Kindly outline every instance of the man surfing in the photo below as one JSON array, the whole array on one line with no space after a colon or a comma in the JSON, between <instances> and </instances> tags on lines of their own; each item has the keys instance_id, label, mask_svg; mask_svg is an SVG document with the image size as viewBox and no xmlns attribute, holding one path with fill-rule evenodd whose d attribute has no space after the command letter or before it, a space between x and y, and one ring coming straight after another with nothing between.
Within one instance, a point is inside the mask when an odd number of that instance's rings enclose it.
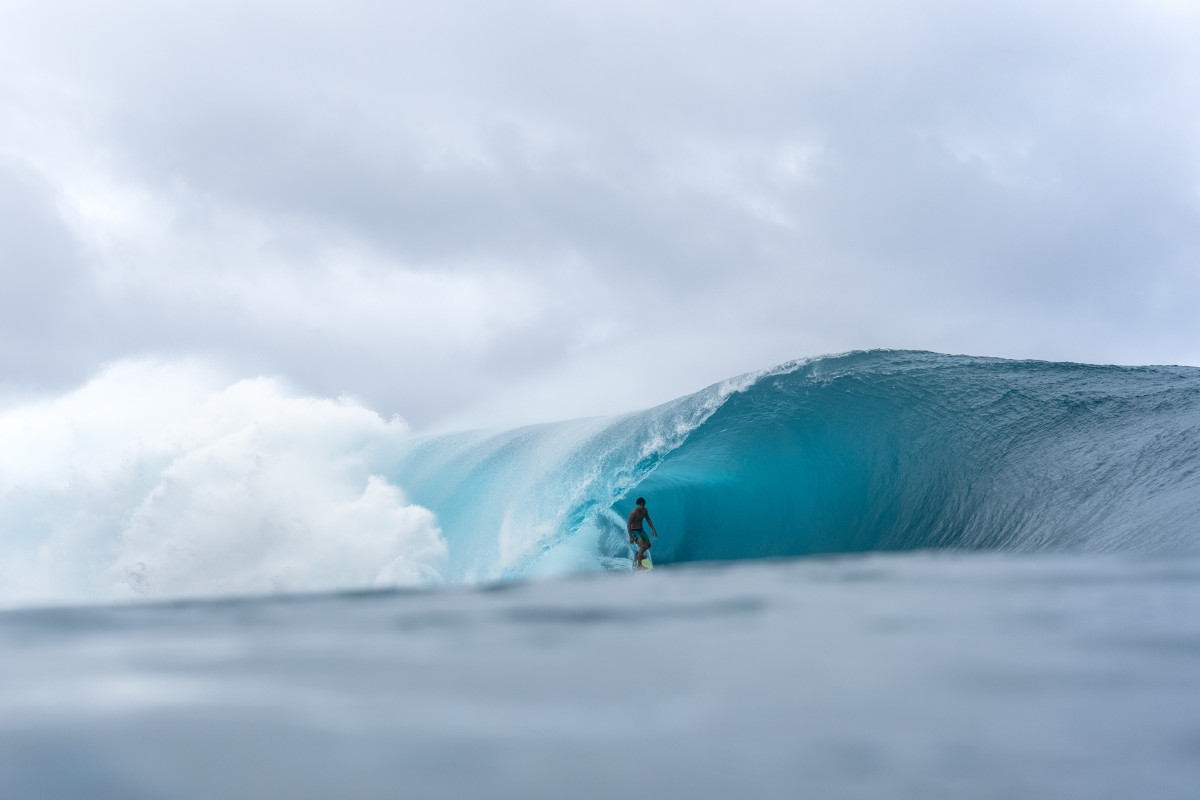
<instances>
[{"instance_id":1,"label":"man surfing","mask_svg":"<svg viewBox=\"0 0 1200 800\"><path fill-rule=\"evenodd\" d=\"M643 559L651 546L649 537L643 531L643 521L649 525L656 539L658 535L654 525L650 518L645 506L646 502L644 498L639 497L636 501L636 506L629 516L627 524L627 529L630 543L639 547L635 560L635 569L645 569L642 564Z\"/></svg>"}]
</instances>

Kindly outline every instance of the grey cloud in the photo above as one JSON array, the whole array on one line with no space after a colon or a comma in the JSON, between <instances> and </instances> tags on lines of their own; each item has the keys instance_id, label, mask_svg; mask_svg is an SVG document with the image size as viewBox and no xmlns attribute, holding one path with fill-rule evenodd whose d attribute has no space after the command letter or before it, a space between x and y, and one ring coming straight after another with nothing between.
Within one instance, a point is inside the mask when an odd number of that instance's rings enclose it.
<instances>
[{"instance_id":1,"label":"grey cloud","mask_svg":"<svg viewBox=\"0 0 1200 800\"><path fill-rule=\"evenodd\" d=\"M685 390L770 360L851 347L894 346L1084 360L1196 361L1194 256L1200 248L1197 114L1191 110L1200 64L1196 18L1184 8L1135 3L1079 8L1066 3L762 3L453 3L434 6L360 2L331 7L262 2L194 7L128 2L103 11L75 6L77 27L64 32L34 10L13 29L30 74L53 75L87 99L89 141L124 180L175 209L163 237L211 250L218 264L183 258L159 270L257 270L255 251L298 275L318 269L331 247L374 253L368 272L419 271L441 274L505 270L540 289L524 321L498 326L473 350L371 337L351 320L288 329L264 321L282 293L235 307L219 290L181 306L148 288L124 305L90 309L112 326L62 327L64 347L85 334L108 353L201 349L247 369L280 370L314 389L347 391L420 420L467 406L512 381L546 377L574 362L611 365L617 352L691 365L666 391ZM259 251L226 243L218 217L245 220L269 232ZM67 301L46 281L30 289L49 312ZM414 381L380 374L381 359L421 376ZM71 241L68 232L47 227L27 241ZM100 257L70 255L71 271ZM81 119L69 108L56 108L68 125ZM681 353L690 333L698 353Z\"/></svg>"},{"instance_id":2,"label":"grey cloud","mask_svg":"<svg viewBox=\"0 0 1200 800\"><path fill-rule=\"evenodd\" d=\"M53 193L39 181L37 175L16 161L0 159L0 280L0 373L4 381L18 386L50 383L60 386L85 377L97 354L88 347L86 336L81 342L77 332L93 327L88 298L96 291L83 259L84 250L61 219L53 201Z\"/></svg>"}]
</instances>

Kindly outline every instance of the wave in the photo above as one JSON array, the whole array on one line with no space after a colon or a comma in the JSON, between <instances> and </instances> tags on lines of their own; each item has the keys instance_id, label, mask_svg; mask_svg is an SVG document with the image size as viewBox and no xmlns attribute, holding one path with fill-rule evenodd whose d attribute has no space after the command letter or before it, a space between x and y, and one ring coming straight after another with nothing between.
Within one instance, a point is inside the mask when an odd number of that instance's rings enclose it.
<instances>
[{"instance_id":1,"label":"wave","mask_svg":"<svg viewBox=\"0 0 1200 800\"><path fill-rule=\"evenodd\" d=\"M1123 367L992 359L903 351L869 351L802 361L734 379L660 407L611 420L574 421L501 432L448 435L405 443L388 476L408 489L414 501L435 511L449 544L452 576L469 581L575 569L629 567L624 521L635 496L643 495L662 536L653 543L657 563L934 548L1019 551L1098 551L1194 548L1200 540L1200 370L1188 367Z\"/></svg>"},{"instance_id":2,"label":"wave","mask_svg":"<svg viewBox=\"0 0 1200 800\"><path fill-rule=\"evenodd\" d=\"M196 365L137 362L117 365L66 396L0 409L0 604L477 582L583 570L630 569L624 521L636 496L644 495L660 535L652 551L658 564L884 550L1141 551L1195 548L1200 541L1200 368L1120 367L991 359L902 351L868 351L801 361L737 377L655 408L618 417L421 437L351 401L298 397L276 380L231 381Z\"/></svg>"}]
</instances>

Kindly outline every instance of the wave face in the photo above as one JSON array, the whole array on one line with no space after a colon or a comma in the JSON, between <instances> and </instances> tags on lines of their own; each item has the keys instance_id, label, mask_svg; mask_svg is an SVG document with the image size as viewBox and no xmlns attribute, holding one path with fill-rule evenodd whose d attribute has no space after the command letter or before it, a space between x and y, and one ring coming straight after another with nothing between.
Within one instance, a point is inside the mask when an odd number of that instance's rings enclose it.
<instances>
[{"instance_id":1,"label":"wave face","mask_svg":"<svg viewBox=\"0 0 1200 800\"><path fill-rule=\"evenodd\" d=\"M1089 551L1194 549L1200 540L1200 369L1184 367L1120 367L988 359L902 351L870 351L800 362L732 380L656 408L615 419L565 422L503 432L454 434L403 443L387 477L408 491L414 502L435 511L450 552L449 579L471 581L586 568L629 568L624 520L636 496L644 496L661 537L653 542L655 561L661 563L934 548L1017 551Z\"/></svg>"}]
</instances>

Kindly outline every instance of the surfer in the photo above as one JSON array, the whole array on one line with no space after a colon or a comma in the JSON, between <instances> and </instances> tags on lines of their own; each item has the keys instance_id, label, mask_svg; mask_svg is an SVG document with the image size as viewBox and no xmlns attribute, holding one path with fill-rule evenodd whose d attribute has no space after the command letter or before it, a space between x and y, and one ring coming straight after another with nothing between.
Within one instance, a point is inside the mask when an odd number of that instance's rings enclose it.
<instances>
[{"instance_id":1,"label":"surfer","mask_svg":"<svg viewBox=\"0 0 1200 800\"><path fill-rule=\"evenodd\" d=\"M636 501L636 508L630 513L627 524L627 528L630 543L639 547L635 560L635 568L642 569L642 561L651 546L649 537L643 531L643 521L649 525L655 538L657 538L657 531L645 507L646 502L644 498L639 497Z\"/></svg>"}]
</instances>

